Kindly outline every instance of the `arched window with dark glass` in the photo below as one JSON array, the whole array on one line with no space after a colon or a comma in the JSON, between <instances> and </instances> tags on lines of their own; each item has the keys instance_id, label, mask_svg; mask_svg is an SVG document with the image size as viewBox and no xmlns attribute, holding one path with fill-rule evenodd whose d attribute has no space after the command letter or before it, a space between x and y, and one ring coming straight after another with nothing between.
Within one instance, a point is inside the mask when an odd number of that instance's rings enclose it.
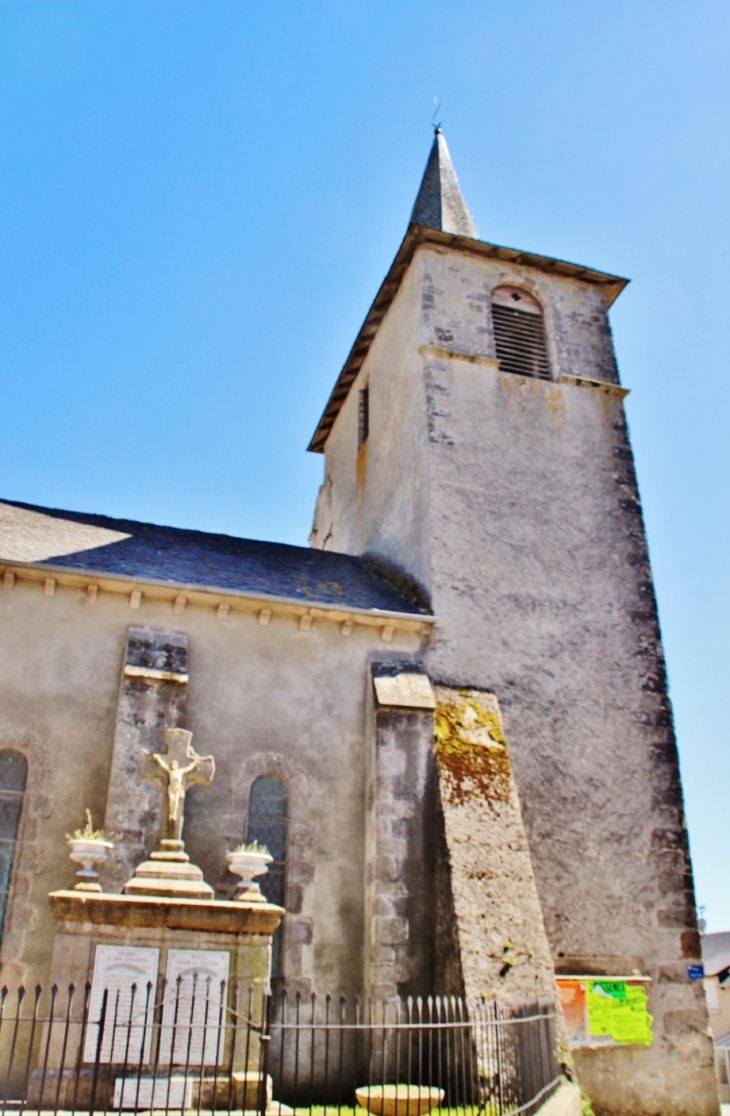
<instances>
[{"instance_id":1,"label":"arched window with dark glass","mask_svg":"<svg viewBox=\"0 0 730 1116\"><path fill-rule=\"evenodd\" d=\"M3 934L12 879L12 875L27 776L27 760L21 752L11 748L0 748L0 940Z\"/></svg>"},{"instance_id":2,"label":"arched window with dark glass","mask_svg":"<svg viewBox=\"0 0 730 1116\"><path fill-rule=\"evenodd\" d=\"M248 844L256 840L260 844L265 845L273 859L266 874L259 879L262 892L268 901L283 907L285 903L289 800L288 787L282 778L274 774L264 774L255 779L250 789L246 840ZM280 926L273 938L272 976L279 976L282 972L282 926Z\"/></svg>"},{"instance_id":3,"label":"arched window with dark glass","mask_svg":"<svg viewBox=\"0 0 730 1116\"><path fill-rule=\"evenodd\" d=\"M537 300L525 290L515 287L503 286L493 290L491 299L496 355L503 370L521 375L550 380L551 376L547 352L543 313L542 308Z\"/></svg>"}]
</instances>

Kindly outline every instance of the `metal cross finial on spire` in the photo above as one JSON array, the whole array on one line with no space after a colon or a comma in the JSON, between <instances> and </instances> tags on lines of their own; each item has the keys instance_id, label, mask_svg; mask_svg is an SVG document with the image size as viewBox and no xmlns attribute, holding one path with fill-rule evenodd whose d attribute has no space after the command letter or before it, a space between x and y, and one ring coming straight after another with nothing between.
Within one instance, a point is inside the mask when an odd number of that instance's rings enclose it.
<instances>
[{"instance_id":1,"label":"metal cross finial on spire","mask_svg":"<svg viewBox=\"0 0 730 1116\"><path fill-rule=\"evenodd\" d=\"M434 134L436 135L441 134L442 128L441 121L436 121L441 107L441 102L435 95L433 99L434 107L434 111L432 115L431 124L434 129Z\"/></svg>"}]
</instances>

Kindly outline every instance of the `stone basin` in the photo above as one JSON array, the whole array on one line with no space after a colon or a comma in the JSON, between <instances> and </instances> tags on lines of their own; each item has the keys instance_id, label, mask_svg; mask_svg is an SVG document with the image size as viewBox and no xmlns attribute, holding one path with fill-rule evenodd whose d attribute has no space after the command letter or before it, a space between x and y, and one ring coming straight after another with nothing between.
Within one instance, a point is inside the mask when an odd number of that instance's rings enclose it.
<instances>
[{"instance_id":1,"label":"stone basin","mask_svg":"<svg viewBox=\"0 0 730 1116\"><path fill-rule=\"evenodd\" d=\"M356 1097L359 1105L377 1116L420 1116L439 1106L444 1098L444 1090L434 1087L400 1084L365 1087L356 1089Z\"/></svg>"}]
</instances>

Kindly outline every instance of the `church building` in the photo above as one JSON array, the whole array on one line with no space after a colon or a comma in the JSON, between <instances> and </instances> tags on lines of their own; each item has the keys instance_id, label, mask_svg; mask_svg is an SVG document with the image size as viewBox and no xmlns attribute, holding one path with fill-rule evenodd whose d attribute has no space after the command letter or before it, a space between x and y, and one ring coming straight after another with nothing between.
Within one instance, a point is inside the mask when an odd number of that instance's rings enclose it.
<instances>
[{"instance_id":1,"label":"church building","mask_svg":"<svg viewBox=\"0 0 730 1116\"><path fill-rule=\"evenodd\" d=\"M714 1116L718 1110L702 981L690 979L701 955L677 753L654 587L608 311L627 281L598 270L482 241L462 194L444 137L438 128L406 233L341 370L308 446L325 465L308 549L9 502L0 502L0 980L9 987L48 982L57 928L48 895L74 882L64 836L82 824L86 808L115 846L100 879L104 892L120 894L159 838L163 800L153 780L138 778L142 753L164 754L166 729L186 729L212 770L185 794L185 846L216 898L229 899L237 886L225 854L239 844L259 840L274 858L261 889L286 912L273 945L273 980L291 989L382 997L441 994L551 1000L564 1009L566 1050L598 1113ZM635 1032L597 1028L590 998L616 989L645 1009Z\"/></svg>"}]
</instances>

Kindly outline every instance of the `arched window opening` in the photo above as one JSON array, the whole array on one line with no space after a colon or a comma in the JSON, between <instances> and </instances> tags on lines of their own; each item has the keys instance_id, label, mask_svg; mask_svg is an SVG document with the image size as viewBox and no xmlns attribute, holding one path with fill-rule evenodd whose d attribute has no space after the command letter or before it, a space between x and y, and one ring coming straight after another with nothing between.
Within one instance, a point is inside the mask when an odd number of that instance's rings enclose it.
<instances>
[{"instance_id":1,"label":"arched window opening","mask_svg":"<svg viewBox=\"0 0 730 1116\"><path fill-rule=\"evenodd\" d=\"M521 375L550 380L551 376L547 353L543 314L540 304L526 291L511 286L501 286L492 292L492 314L497 358L503 370Z\"/></svg>"},{"instance_id":2,"label":"arched window opening","mask_svg":"<svg viewBox=\"0 0 730 1116\"><path fill-rule=\"evenodd\" d=\"M248 844L255 840L266 846L273 859L266 874L259 880L262 892L268 901L285 907L286 863L288 836L289 795L287 785L282 778L274 774L264 774L255 779L250 789L246 840ZM272 946L272 976L280 976L282 972L282 925L274 935Z\"/></svg>"},{"instance_id":3,"label":"arched window opening","mask_svg":"<svg viewBox=\"0 0 730 1116\"><path fill-rule=\"evenodd\" d=\"M0 749L0 940L3 933L12 878L12 874L27 776L27 760L21 752L11 748Z\"/></svg>"}]
</instances>

